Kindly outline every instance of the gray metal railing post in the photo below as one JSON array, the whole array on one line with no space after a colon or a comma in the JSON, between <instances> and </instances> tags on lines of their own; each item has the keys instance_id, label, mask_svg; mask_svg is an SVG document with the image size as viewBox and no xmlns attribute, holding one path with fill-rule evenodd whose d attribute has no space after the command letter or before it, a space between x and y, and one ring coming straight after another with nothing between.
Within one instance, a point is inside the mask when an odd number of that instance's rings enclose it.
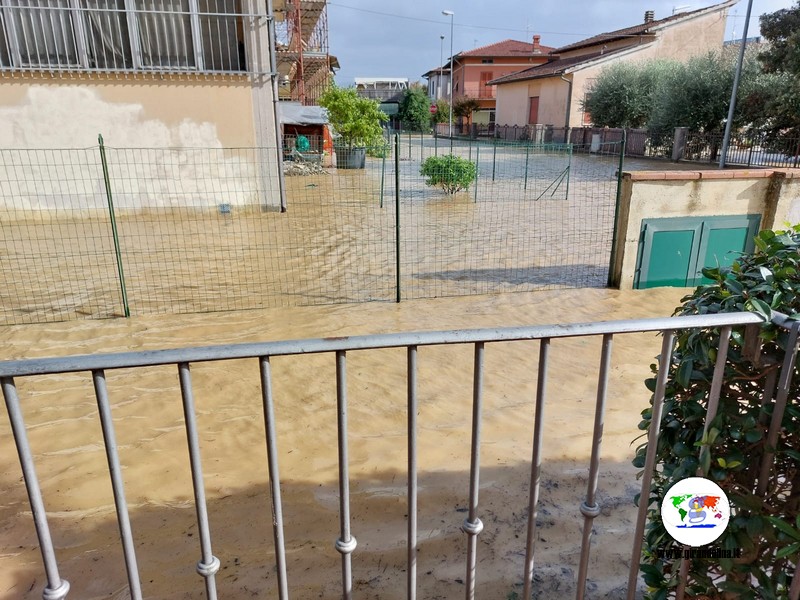
<instances>
[{"instance_id":1,"label":"gray metal railing post","mask_svg":"<svg viewBox=\"0 0 800 600\"><path fill-rule=\"evenodd\" d=\"M589 473L586 498L580 505L580 511L584 517L576 596L576 600L583 600L585 593L593 521L600 513L600 507L596 500L596 495L599 477L599 465L605 413L613 336L607 333L603 338L598 384Z\"/></svg>"},{"instance_id":2,"label":"gray metal railing post","mask_svg":"<svg viewBox=\"0 0 800 600\"><path fill-rule=\"evenodd\" d=\"M417 346L408 346L407 351L407 372L408 428L408 514L407 571L407 600L416 600L417 563L416 559L417 551L417 515L418 511L417 498L418 494L417 477L417 412L418 408L417 389Z\"/></svg>"},{"instance_id":3,"label":"gray metal railing post","mask_svg":"<svg viewBox=\"0 0 800 600\"><path fill-rule=\"evenodd\" d=\"M651 483L655 465L658 441L660 431L666 386L671 364L675 334L674 330L664 330L663 335L662 347L658 365L658 372L650 422L645 462L642 479L629 573L626 600L634 600L636 592L647 513L650 502Z\"/></svg>"},{"instance_id":4,"label":"gray metal railing post","mask_svg":"<svg viewBox=\"0 0 800 600\"><path fill-rule=\"evenodd\" d=\"M346 353L342 351L336 351L336 376L338 444L339 480L340 524L340 536L335 545L336 550L342 555L342 574L343 600L352 600L352 572L351 555L357 545L356 538L350 534L350 507L347 429L347 398L346 375Z\"/></svg>"},{"instance_id":5,"label":"gray metal railing post","mask_svg":"<svg viewBox=\"0 0 800 600\"><path fill-rule=\"evenodd\" d=\"M215 575L220 567L220 560L212 554L210 530L201 459L191 378L190 367L188 363L178 363L178 369L189 455L201 552L201 559L196 566L196 572L204 578L206 593L208 600L216 600L217 596L215 580Z\"/></svg>"},{"instance_id":6,"label":"gray metal railing post","mask_svg":"<svg viewBox=\"0 0 800 600\"><path fill-rule=\"evenodd\" d=\"M550 344L550 338L543 338L540 343L534 423L529 499L524 580L522 598L530 599L531 595L534 561L534 556L536 521L538 510L539 486L540 481L542 445L544 422L544 405L546 397L547 372L548 368L548 356Z\"/></svg>"},{"instance_id":7,"label":"gray metal railing post","mask_svg":"<svg viewBox=\"0 0 800 600\"><path fill-rule=\"evenodd\" d=\"M395 138L395 256L396 278L396 301L398 304L401 300L401 262L400 255L401 247L400 202L400 171L399 160L400 144L399 137L396 133Z\"/></svg>"},{"instance_id":8,"label":"gray metal railing post","mask_svg":"<svg viewBox=\"0 0 800 600\"><path fill-rule=\"evenodd\" d=\"M260 357L259 362L267 450L268 466L273 522L273 533L275 548L276 567L278 578L278 597L282 600L288 600L288 584L281 495L277 445L277 438L274 413L274 402L271 381L271 367L269 357Z\"/></svg>"},{"instance_id":9,"label":"gray metal railing post","mask_svg":"<svg viewBox=\"0 0 800 600\"><path fill-rule=\"evenodd\" d=\"M47 584L43 591L43 600L62 600L66 599L70 586L67 580L61 578L58 569L58 565L47 519L47 515L38 480L16 388L13 379L9 377L4 377L0 380L15 443L31 508L34 524L46 574Z\"/></svg>"},{"instance_id":10,"label":"gray metal railing post","mask_svg":"<svg viewBox=\"0 0 800 600\"><path fill-rule=\"evenodd\" d=\"M468 535L467 554L466 585L466 600L473 600L475 596L475 591L477 560L477 537L483 529L483 523L477 516L479 493L480 456L483 379L483 370L485 349L483 342L475 343L473 383L473 402L471 452L469 509L468 516L462 524L462 530Z\"/></svg>"},{"instance_id":11,"label":"gray metal railing post","mask_svg":"<svg viewBox=\"0 0 800 600\"><path fill-rule=\"evenodd\" d=\"M131 598L135 600L141 600L142 594L134 545L126 499L118 450L110 407L104 370L97 370L92 372L93 381L100 419L106 454L112 484L112 488L117 516Z\"/></svg>"},{"instance_id":12,"label":"gray metal railing post","mask_svg":"<svg viewBox=\"0 0 800 600\"><path fill-rule=\"evenodd\" d=\"M717 414L727 358L729 343L732 330L731 326L721 327L715 367L712 378L712 383L709 395L703 433L703 439L707 436L711 423ZM697 475L704 477L708 475L702 468L705 454L710 454L710 444L705 444L701 446L698 458L699 460Z\"/></svg>"},{"instance_id":13,"label":"gray metal railing post","mask_svg":"<svg viewBox=\"0 0 800 600\"><path fill-rule=\"evenodd\" d=\"M122 259L119 239L114 207L106 154L102 135L98 135L99 148L106 194L115 253L124 314L125 318L130 317L130 313Z\"/></svg>"},{"instance_id":14,"label":"gray metal railing post","mask_svg":"<svg viewBox=\"0 0 800 600\"><path fill-rule=\"evenodd\" d=\"M777 392L775 399L770 426L767 435L758 478L757 495L763 496L766 491L773 462L779 435L782 428L782 422L791 386L795 362L798 351L798 339L800 332L800 321L796 321L791 324L784 361L778 383Z\"/></svg>"}]
</instances>

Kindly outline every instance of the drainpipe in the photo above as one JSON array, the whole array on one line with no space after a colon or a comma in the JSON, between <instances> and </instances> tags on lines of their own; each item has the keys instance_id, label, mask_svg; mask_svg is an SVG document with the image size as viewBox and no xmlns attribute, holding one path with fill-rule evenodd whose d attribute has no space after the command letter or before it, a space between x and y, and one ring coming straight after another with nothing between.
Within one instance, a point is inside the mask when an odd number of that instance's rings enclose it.
<instances>
[{"instance_id":1,"label":"drainpipe","mask_svg":"<svg viewBox=\"0 0 800 600\"><path fill-rule=\"evenodd\" d=\"M565 128L569 129L570 125L571 99L573 87L573 80L565 78L563 74L560 75L560 79L568 83L568 93L566 107Z\"/></svg>"},{"instance_id":2,"label":"drainpipe","mask_svg":"<svg viewBox=\"0 0 800 600\"><path fill-rule=\"evenodd\" d=\"M287 204L285 182L283 167L282 144L282 130L280 122L279 105L278 73L277 68L275 35L275 22L273 0L267 0L268 35L269 39L270 71L273 99L273 111L275 127L278 179L280 195L280 209L282 213L287 211Z\"/></svg>"}]
</instances>

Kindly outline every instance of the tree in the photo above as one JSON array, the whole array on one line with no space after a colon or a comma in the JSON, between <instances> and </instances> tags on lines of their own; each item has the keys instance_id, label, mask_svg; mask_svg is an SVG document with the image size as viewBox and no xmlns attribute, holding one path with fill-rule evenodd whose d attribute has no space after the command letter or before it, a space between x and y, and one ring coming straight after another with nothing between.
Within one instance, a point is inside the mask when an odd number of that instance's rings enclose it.
<instances>
[{"instance_id":1,"label":"tree","mask_svg":"<svg viewBox=\"0 0 800 600\"><path fill-rule=\"evenodd\" d=\"M327 110L330 122L336 132L341 138L342 143L349 147L362 147L378 145L382 142L383 132L381 123L389 118L380 110L378 101L360 97L354 88L341 88L334 85L325 90L318 100L319 105Z\"/></svg>"},{"instance_id":2,"label":"tree","mask_svg":"<svg viewBox=\"0 0 800 600\"><path fill-rule=\"evenodd\" d=\"M767 106L771 119L765 124L775 137L792 138L800 138L800 0L793 7L762 15L760 19L761 33L768 43L767 48L759 57L766 72L778 76L776 88L772 97L768 99Z\"/></svg>"},{"instance_id":3,"label":"tree","mask_svg":"<svg viewBox=\"0 0 800 600\"><path fill-rule=\"evenodd\" d=\"M455 100L453 104L453 113L454 117L461 118L466 117L471 118L472 113L480 107L480 104L477 99L465 97L462 97Z\"/></svg>"},{"instance_id":4,"label":"tree","mask_svg":"<svg viewBox=\"0 0 800 600\"><path fill-rule=\"evenodd\" d=\"M424 88L420 86L412 86L405 91L399 107L399 116L403 123L405 128L416 131L428 131L430 122L430 101Z\"/></svg>"},{"instance_id":5,"label":"tree","mask_svg":"<svg viewBox=\"0 0 800 600\"><path fill-rule=\"evenodd\" d=\"M627 63L618 63L606 68L588 90L586 99L583 103L584 110L590 114L595 126L642 128L648 122L654 99L654 92L661 77L665 76L673 64L665 61L651 61L646 63L637 64Z\"/></svg>"},{"instance_id":6,"label":"tree","mask_svg":"<svg viewBox=\"0 0 800 600\"><path fill-rule=\"evenodd\" d=\"M450 106L447 100L443 99L436 100L437 111L431 115L431 120L434 124L439 123L447 123L449 118L449 114Z\"/></svg>"}]
</instances>

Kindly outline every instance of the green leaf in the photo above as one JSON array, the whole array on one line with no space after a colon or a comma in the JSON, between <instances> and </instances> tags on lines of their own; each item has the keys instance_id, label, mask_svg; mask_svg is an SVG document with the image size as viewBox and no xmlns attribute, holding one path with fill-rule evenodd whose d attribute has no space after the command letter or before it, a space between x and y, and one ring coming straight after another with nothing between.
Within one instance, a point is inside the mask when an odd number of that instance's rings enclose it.
<instances>
[{"instance_id":1,"label":"green leaf","mask_svg":"<svg viewBox=\"0 0 800 600\"><path fill-rule=\"evenodd\" d=\"M775 554L775 558L783 558L787 556L791 555L800 550L800 542L796 542L788 546L781 549Z\"/></svg>"},{"instance_id":2,"label":"green leaf","mask_svg":"<svg viewBox=\"0 0 800 600\"><path fill-rule=\"evenodd\" d=\"M800 530L793 528L790 524L786 523L783 519L772 516L767 517L767 518L773 526L791 538L795 540L800 541Z\"/></svg>"},{"instance_id":3,"label":"green leaf","mask_svg":"<svg viewBox=\"0 0 800 600\"><path fill-rule=\"evenodd\" d=\"M690 359L691 360L684 360L680 365L676 374L675 379L684 389L689 387L694 365L694 361Z\"/></svg>"},{"instance_id":4,"label":"green leaf","mask_svg":"<svg viewBox=\"0 0 800 600\"><path fill-rule=\"evenodd\" d=\"M763 301L756 298L752 298L748 300L748 302L754 311L763 315L767 319L771 318L772 309L768 304Z\"/></svg>"}]
</instances>

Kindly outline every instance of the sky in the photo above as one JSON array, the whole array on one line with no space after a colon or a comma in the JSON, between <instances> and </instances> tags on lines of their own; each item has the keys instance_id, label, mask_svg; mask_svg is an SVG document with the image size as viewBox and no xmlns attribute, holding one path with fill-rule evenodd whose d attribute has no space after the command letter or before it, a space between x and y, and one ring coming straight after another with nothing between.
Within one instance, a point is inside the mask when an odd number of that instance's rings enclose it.
<instances>
[{"instance_id":1,"label":"sky","mask_svg":"<svg viewBox=\"0 0 800 600\"><path fill-rule=\"evenodd\" d=\"M453 54L507 39L530 41L533 34L540 34L542 45L558 47L604 32L631 26L643 22L645 10L654 10L656 19L670 16L676 6L693 10L717 4L720 0L498 0L489 1L465 0L404 0L397 2L370 0L328 0L329 52L337 57L341 66L335 79L339 86L353 86L355 77L404 77L412 81L422 80L422 74L440 65L440 54L446 61L450 53L450 17L442 16L442 10L453 10ZM794 0L753 0L748 37L758 36L758 17L762 14L793 6ZM741 38L747 9L747 0L742 0L730 9L725 39Z\"/></svg>"}]
</instances>

